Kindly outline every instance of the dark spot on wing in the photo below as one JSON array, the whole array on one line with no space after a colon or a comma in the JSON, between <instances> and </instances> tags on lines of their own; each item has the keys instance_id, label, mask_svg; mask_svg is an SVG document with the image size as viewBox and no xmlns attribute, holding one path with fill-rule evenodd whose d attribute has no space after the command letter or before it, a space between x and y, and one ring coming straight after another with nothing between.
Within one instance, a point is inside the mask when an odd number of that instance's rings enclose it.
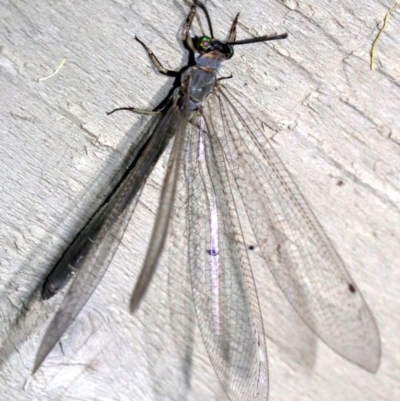
<instances>
[{"instance_id":1,"label":"dark spot on wing","mask_svg":"<svg viewBox=\"0 0 400 401\"><path fill-rule=\"evenodd\" d=\"M355 287L350 283L348 284L348 288L351 293L355 293L356 291Z\"/></svg>"},{"instance_id":2,"label":"dark spot on wing","mask_svg":"<svg viewBox=\"0 0 400 401\"><path fill-rule=\"evenodd\" d=\"M251 246L248 246L249 251L250 250L254 250L255 249L254 245L249 245Z\"/></svg>"},{"instance_id":3,"label":"dark spot on wing","mask_svg":"<svg viewBox=\"0 0 400 401\"><path fill-rule=\"evenodd\" d=\"M207 250L207 253L212 256L216 256L218 255L218 251L215 249L210 249L212 250Z\"/></svg>"}]
</instances>

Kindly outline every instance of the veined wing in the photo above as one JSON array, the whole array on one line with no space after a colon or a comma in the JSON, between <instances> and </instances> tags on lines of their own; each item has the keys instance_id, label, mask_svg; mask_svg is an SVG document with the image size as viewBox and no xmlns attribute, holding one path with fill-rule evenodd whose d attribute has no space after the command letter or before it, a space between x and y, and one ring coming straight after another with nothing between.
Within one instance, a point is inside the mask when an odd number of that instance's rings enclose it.
<instances>
[{"instance_id":1,"label":"veined wing","mask_svg":"<svg viewBox=\"0 0 400 401\"><path fill-rule=\"evenodd\" d=\"M176 128L177 116L180 112L175 108L170 108L155 129L151 137L144 148L134 167L116 191L105 210L96 221L95 229L89 230L90 238L82 238L84 245L81 258L74 257L79 263L79 269L70 288L63 301L58 311L51 322L45 334L36 357L33 372L38 369L48 354L71 324L84 306L101 280L112 260L132 216L144 185L154 166L167 145Z\"/></svg>"},{"instance_id":2,"label":"veined wing","mask_svg":"<svg viewBox=\"0 0 400 401\"><path fill-rule=\"evenodd\" d=\"M138 308L139 304L146 292L157 266L159 258L162 252L168 232L169 225L173 212L177 185L180 172L184 146L187 134L186 130L190 113L189 106L189 96L186 94L175 101L178 103L175 107L176 111L173 122L174 131L176 131L172 150L170 155L164 180L156 218L145 259L145 261L133 292L130 303L130 310L132 314ZM190 79L186 80L186 92L190 85Z\"/></svg>"},{"instance_id":3,"label":"veined wing","mask_svg":"<svg viewBox=\"0 0 400 401\"><path fill-rule=\"evenodd\" d=\"M227 173L224 152L219 140L210 129L211 120L200 115L198 126L192 125L186 154L186 170L188 191L189 260L194 304L201 333L212 364L225 391L231 401L261 400L266 399L268 392L268 372L264 330L254 281L231 188L232 183Z\"/></svg>"},{"instance_id":4,"label":"veined wing","mask_svg":"<svg viewBox=\"0 0 400 401\"><path fill-rule=\"evenodd\" d=\"M341 259L287 170L256 122L249 114L244 106L224 86L218 85L208 106L213 107L214 121L214 130L213 135L217 135L225 152L225 159L234 177L247 212L249 220L264 258L278 284L294 308L313 331L338 354L369 371L374 372L378 369L380 358L380 340L378 330L373 317L357 286L347 271Z\"/></svg>"},{"instance_id":5,"label":"veined wing","mask_svg":"<svg viewBox=\"0 0 400 401\"><path fill-rule=\"evenodd\" d=\"M147 323L153 327L155 332L159 333L161 327L164 347L157 348L157 363L154 362L154 351L147 353L150 367L151 364L151 378L154 394L158 394L157 399L164 400L187 401L192 388L193 364L195 341L195 333L197 329L197 322L194 307L188 265L188 235L186 227L187 191L186 181L182 162L174 204L174 212L169 225L168 236L165 246L166 259L168 270L166 286L167 296L167 307L155 324L153 316L144 313L141 319L143 324Z\"/></svg>"},{"instance_id":6,"label":"veined wing","mask_svg":"<svg viewBox=\"0 0 400 401\"><path fill-rule=\"evenodd\" d=\"M151 119L142 133L140 134L129 152L127 168L122 167L120 172L116 176L112 189L102 205L98 209L84 228L77 236L58 262L53 270L47 278L44 286L42 295L45 300L50 298L59 292L75 275L86 258L86 253L90 250L92 243L90 239L94 238L101 227L112 196L125 179L136 164L141 152L145 147L146 144L163 117L163 115Z\"/></svg>"}]
</instances>

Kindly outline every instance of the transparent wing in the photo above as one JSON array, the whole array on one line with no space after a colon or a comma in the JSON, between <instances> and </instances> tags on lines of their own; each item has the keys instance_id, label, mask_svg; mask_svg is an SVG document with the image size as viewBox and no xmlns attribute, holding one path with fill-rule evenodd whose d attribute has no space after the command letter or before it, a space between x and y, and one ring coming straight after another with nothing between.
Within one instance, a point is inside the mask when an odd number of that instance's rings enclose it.
<instances>
[{"instance_id":1,"label":"transparent wing","mask_svg":"<svg viewBox=\"0 0 400 401\"><path fill-rule=\"evenodd\" d=\"M230 400L246 401L266 399L268 392L268 372L264 330L254 281L231 189L232 182L227 172L222 147L214 133L210 132L209 121L200 117L198 126L193 125L188 137L189 143L186 155L186 169L188 192L189 261L194 304L201 333L212 364L223 387Z\"/></svg>"},{"instance_id":2,"label":"transparent wing","mask_svg":"<svg viewBox=\"0 0 400 401\"><path fill-rule=\"evenodd\" d=\"M137 308L146 291L157 266L158 261L164 246L168 231L169 224L172 214L174 206L174 202L181 164L186 134L186 128L188 124L189 112L189 97L185 96L181 106L177 112L173 121L174 129L176 126L176 132L173 146L168 163L158 208L156 218L148 248L143 266L130 301L130 310L132 314Z\"/></svg>"},{"instance_id":3,"label":"transparent wing","mask_svg":"<svg viewBox=\"0 0 400 401\"><path fill-rule=\"evenodd\" d=\"M170 224L165 250L168 256L168 277L166 290L168 295L168 311L163 312L163 315L158 317L155 325L150 316L146 319L158 333L162 330L164 347L158 347L157 363L154 363L154 353L148 354L149 364L153 367L151 372L153 387L160 400L188 401L191 388L196 385L192 382L195 339L195 334L197 327L197 322L192 297L192 291L190 281L188 265L188 233L186 228L187 186L182 163L176 193L174 211ZM147 313L143 313L142 318L146 318Z\"/></svg>"},{"instance_id":4,"label":"transparent wing","mask_svg":"<svg viewBox=\"0 0 400 401\"><path fill-rule=\"evenodd\" d=\"M86 253L90 250L92 243L90 239L95 237L104 220L104 216L109 206L110 199L115 191L136 164L141 152L156 128L163 116L159 116L151 118L146 127L136 138L128 152L126 158L126 167L123 165L111 184L112 189L104 202L95 213L86 225L76 237L63 255L47 278L44 286L42 295L45 300L50 298L59 292L74 276L79 269L86 257Z\"/></svg>"},{"instance_id":5,"label":"transparent wing","mask_svg":"<svg viewBox=\"0 0 400 401\"><path fill-rule=\"evenodd\" d=\"M87 234L91 234L90 238L81 238L83 247L78 246L81 250L81 257L74 253L74 260L79 262L79 269L70 288L63 301L60 308L51 322L45 334L36 357L33 372L38 369L48 354L71 324L84 306L101 280L112 260L132 216L144 184L175 130L178 110L170 108L156 128L150 139L146 144L134 167L121 184L111 199L106 209L98 219L93 227Z\"/></svg>"},{"instance_id":6,"label":"transparent wing","mask_svg":"<svg viewBox=\"0 0 400 401\"><path fill-rule=\"evenodd\" d=\"M263 134L257 123L249 114L244 106L223 86L219 84L208 104L213 110L214 132L218 137L224 150L225 159L234 177L263 257L280 287L294 308L313 331L338 354L369 371L376 372L380 362L380 340L378 330L373 317L359 290L347 271L342 261L304 198L267 138Z\"/></svg>"}]
</instances>

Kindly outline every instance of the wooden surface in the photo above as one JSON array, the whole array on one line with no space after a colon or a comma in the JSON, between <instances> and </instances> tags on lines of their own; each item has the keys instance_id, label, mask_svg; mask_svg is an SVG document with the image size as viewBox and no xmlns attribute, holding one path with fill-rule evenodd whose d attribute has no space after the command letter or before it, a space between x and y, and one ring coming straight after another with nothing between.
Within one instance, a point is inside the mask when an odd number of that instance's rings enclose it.
<instances>
[{"instance_id":1,"label":"wooden surface","mask_svg":"<svg viewBox=\"0 0 400 401\"><path fill-rule=\"evenodd\" d=\"M170 79L156 74L142 48L133 39L135 34L148 44L168 69L181 67L187 59L178 38L189 5L177 0L53 1L0 1L0 318L1 341L0 400L225 400L191 315L184 313L185 285L179 281L179 255L172 249L169 254L178 269L169 275L165 257L144 303L135 317L128 314L128 301L147 248L166 160L162 160L148 184L124 240L106 276L78 318L34 378L30 373L38 346L51 317L62 299L62 294L45 304L38 298L42 282L61 253L103 199L137 132L148 119L123 112L107 118L104 112L118 106L154 107L170 89ZM369 69L369 50L391 1L294 1L217 1L208 2L217 36L224 38L235 13L241 11L239 38L288 31L289 40L237 48L222 74L234 76L227 84L252 103L266 131L349 268L376 317L382 340L383 352L380 370L374 376L338 357L310 333L276 287L264 264L258 263L256 249L254 266L268 341L272 401L391 401L400 399L400 61L400 10L394 12L377 50L377 70ZM37 79L49 75L66 56L67 61L56 76L38 83Z\"/></svg>"}]
</instances>

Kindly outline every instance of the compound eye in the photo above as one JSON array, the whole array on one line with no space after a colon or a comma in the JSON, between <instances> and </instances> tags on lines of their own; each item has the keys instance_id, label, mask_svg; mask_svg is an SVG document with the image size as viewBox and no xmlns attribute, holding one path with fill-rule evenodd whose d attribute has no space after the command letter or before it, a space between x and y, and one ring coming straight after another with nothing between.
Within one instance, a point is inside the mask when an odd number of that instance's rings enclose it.
<instances>
[{"instance_id":1,"label":"compound eye","mask_svg":"<svg viewBox=\"0 0 400 401\"><path fill-rule=\"evenodd\" d=\"M233 54L234 54L234 50L232 46L229 46L229 53L227 53L226 59L228 59L232 58Z\"/></svg>"},{"instance_id":2,"label":"compound eye","mask_svg":"<svg viewBox=\"0 0 400 401\"><path fill-rule=\"evenodd\" d=\"M206 36L202 36L204 37L200 37L198 43L198 49L202 52L204 52L208 50L211 46L211 38Z\"/></svg>"}]
</instances>

